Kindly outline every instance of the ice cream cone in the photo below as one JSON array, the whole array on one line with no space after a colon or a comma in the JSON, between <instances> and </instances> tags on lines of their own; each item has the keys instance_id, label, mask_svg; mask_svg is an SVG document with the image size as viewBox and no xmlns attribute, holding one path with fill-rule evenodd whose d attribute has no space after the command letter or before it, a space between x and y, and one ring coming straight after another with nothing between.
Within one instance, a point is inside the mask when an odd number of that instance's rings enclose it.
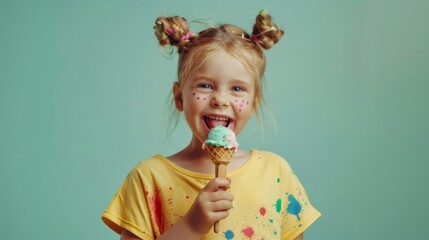
<instances>
[{"instance_id":1,"label":"ice cream cone","mask_svg":"<svg viewBox=\"0 0 429 240\"><path fill-rule=\"evenodd\" d=\"M236 149L227 149L223 147L219 147L211 145L206 145L206 147L209 152L209 154L213 163L217 165L218 164L229 164L233 154L234 154L235 150Z\"/></svg>"},{"instance_id":2,"label":"ice cream cone","mask_svg":"<svg viewBox=\"0 0 429 240\"><path fill-rule=\"evenodd\" d=\"M215 176L219 178L226 178L226 167L230 162L233 155L238 147L238 142L236 141L236 137L233 131L225 127L221 126L218 126L211 129L209 133L206 141L204 142L202 147L207 149L209 153L210 157L212 161L215 165ZM219 232L219 220L214 225L214 232L217 233Z\"/></svg>"}]
</instances>

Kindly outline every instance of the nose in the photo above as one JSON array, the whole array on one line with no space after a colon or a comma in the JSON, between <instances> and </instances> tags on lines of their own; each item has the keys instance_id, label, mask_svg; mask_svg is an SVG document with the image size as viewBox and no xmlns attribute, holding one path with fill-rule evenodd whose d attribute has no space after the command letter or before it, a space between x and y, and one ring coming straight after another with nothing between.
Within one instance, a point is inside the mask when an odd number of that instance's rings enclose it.
<instances>
[{"instance_id":1,"label":"nose","mask_svg":"<svg viewBox=\"0 0 429 240\"><path fill-rule=\"evenodd\" d=\"M224 108L228 106L229 104L229 97L227 92L225 91L219 91L219 90L214 93L211 99L211 106L215 108Z\"/></svg>"}]
</instances>

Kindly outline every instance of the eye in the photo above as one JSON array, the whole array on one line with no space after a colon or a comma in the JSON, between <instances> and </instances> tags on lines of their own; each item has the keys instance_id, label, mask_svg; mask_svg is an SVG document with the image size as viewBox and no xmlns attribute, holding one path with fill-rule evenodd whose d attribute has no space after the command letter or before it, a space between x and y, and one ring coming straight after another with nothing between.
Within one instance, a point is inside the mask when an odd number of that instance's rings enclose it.
<instances>
[{"instance_id":1,"label":"eye","mask_svg":"<svg viewBox=\"0 0 429 240\"><path fill-rule=\"evenodd\" d=\"M238 92L245 91L245 88L240 86L234 86L230 89L233 91Z\"/></svg>"},{"instance_id":2,"label":"eye","mask_svg":"<svg viewBox=\"0 0 429 240\"><path fill-rule=\"evenodd\" d=\"M212 86L210 84L206 83L200 83L196 86L199 88L210 88L211 90Z\"/></svg>"}]
</instances>

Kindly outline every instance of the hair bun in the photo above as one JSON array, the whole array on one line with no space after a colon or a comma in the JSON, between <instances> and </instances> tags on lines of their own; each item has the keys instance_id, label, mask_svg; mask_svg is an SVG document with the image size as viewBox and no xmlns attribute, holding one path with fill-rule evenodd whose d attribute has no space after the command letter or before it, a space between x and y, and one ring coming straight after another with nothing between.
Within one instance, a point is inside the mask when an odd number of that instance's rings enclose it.
<instances>
[{"instance_id":1,"label":"hair bun","mask_svg":"<svg viewBox=\"0 0 429 240\"><path fill-rule=\"evenodd\" d=\"M271 17L270 15L261 10L257 17L256 16L256 21L253 27L252 37L255 42L265 49L269 49L270 48L279 41L280 38L284 35L284 31L280 29L272 22Z\"/></svg>"},{"instance_id":2,"label":"hair bun","mask_svg":"<svg viewBox=\"0 0 429 240\"><path fill-rule=\"evenodd\" d=\"M159 17L156 19L154 28L155 34L161 46L167 46L169 45L179 47L184 43L188 41L192 36L192 32L189 31L189 27L188 23L185 18L178 16L171 17Z\"/></svg>"}]
</instances>

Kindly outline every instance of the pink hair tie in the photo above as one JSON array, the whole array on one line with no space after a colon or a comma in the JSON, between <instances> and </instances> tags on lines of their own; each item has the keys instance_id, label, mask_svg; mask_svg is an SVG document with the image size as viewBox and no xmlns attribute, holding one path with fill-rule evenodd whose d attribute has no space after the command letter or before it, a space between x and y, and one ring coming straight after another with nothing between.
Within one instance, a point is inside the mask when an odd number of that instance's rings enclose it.
<instances>
[{"instance_id":1,"label":"pink hair tie","mask_svg":"<svg viewBox=\"0 0 429 240\"><path fill-rule=\"evenodd\" d=\"M253 34L251 36L252 40L256 43L258 43L259 40L257 36Z\"/></svg>"},{"instance_id":2,"label":"pink hair tie","mask_svg":"<svg viewBox=\"0 0 429 240\"><path fill-rule=\"evenodd\" d=\"M173 27L169 27L165 29L167 33L173 34L172 33L174 32L172 28Z\"/></svg>"},{"instance_id":3,"label":"pink hair tie","mask_svg":"<svg viewBox=\"0 0 429 240\"><path fill-rule=\"evenodd\" d=\"M185 41L188 40L190 36L192 36L193 33L190 31L181 37L181 41Z\"/></svg>"}]
</instances>

